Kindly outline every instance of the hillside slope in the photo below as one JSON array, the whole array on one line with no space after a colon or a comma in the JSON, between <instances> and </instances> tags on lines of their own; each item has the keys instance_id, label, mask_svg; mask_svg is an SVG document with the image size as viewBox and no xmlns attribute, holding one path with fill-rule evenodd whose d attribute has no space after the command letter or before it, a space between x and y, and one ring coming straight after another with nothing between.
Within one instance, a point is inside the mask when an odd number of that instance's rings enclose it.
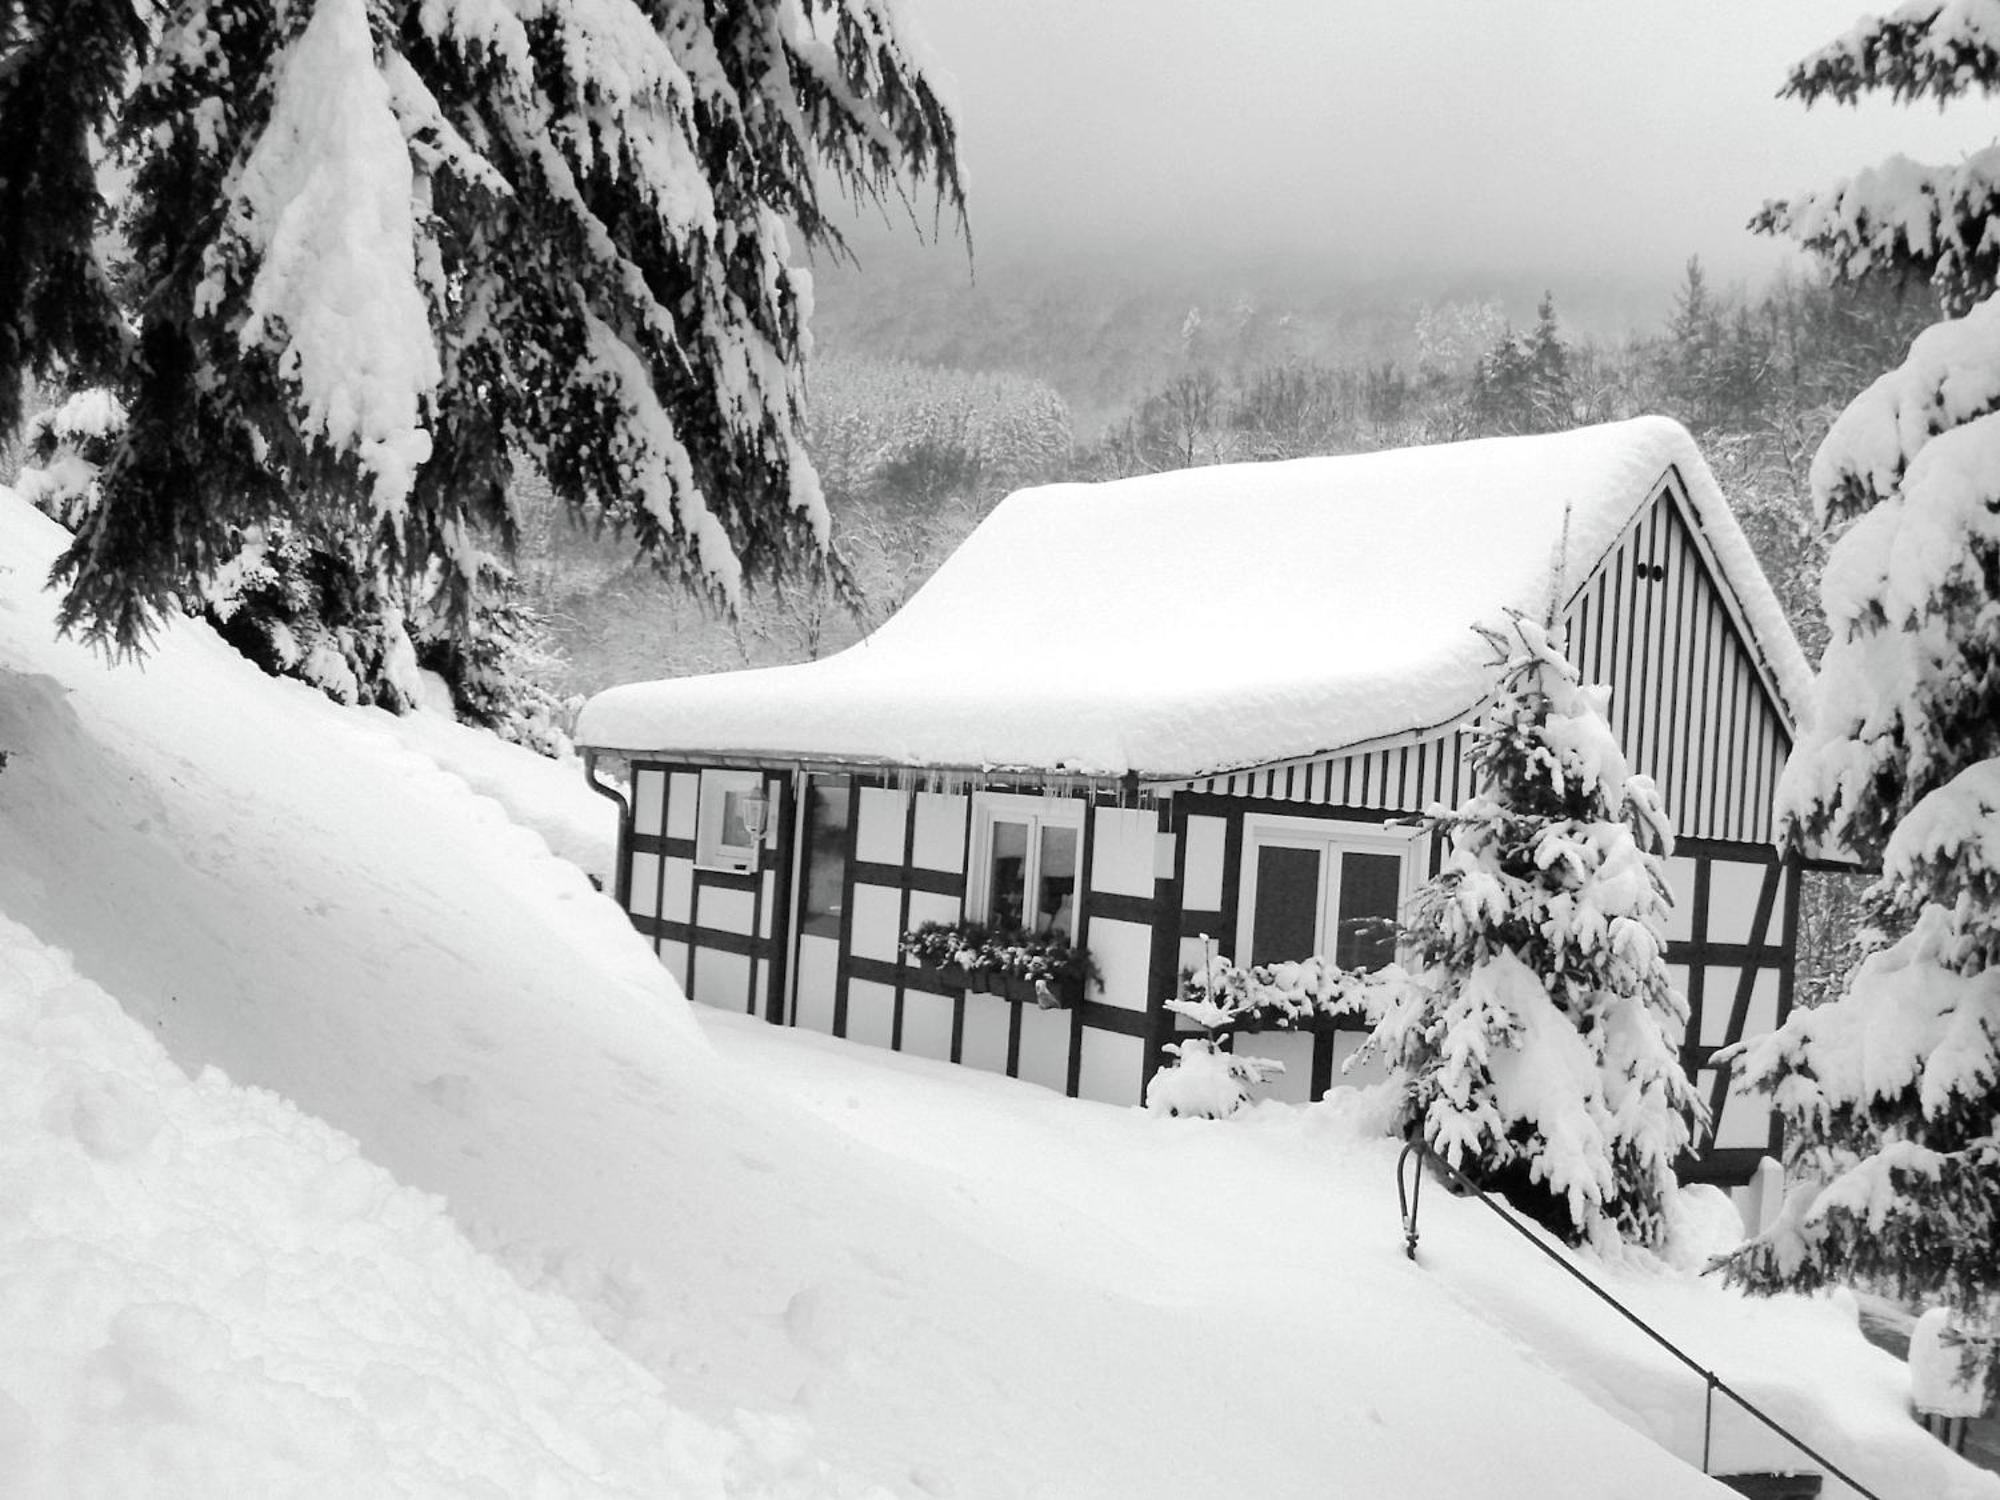
<instances>
[{"instance_id":1,"label":"hillside slope","mask_svg":"<svg viewBox=\"0 0 2000 1500\"><path fill-rule=\"evenodd\" d=\"M1504 1230L1440 1203L1437 1256L1415 1268L1402 1258L1383 1144L1346 1103L1241 1129L1172 1122L693 1014L621 915L530 823L591 860L590 819L610 814L583 786L439 725L337 708L304 688L263 678L196 623L173 621L144 667L109 667L52 634L53 601L37 587L61 540L49 522L0 495L0 915L29 943L64 950L192 1075L211 1067L278 1095L349 1136L400 1184L440 1196L455 1225L538 1295L560 1295L658 1386L628 1414L641 1428L694 1419L757 1461L684 1473L734 1495L813 1473L909 1496L1716 1495L1687 1461L1700 1390L1529 1280ZM1617 1272L1691 1331L1760 1355L1759 1384L1889 1492L1989 1498L2000 1490L1919 1434L1896 1407L1897 1370L1824 1303L1758 1308L1654 1265ZM0 1345L40 1338L47 1305L0 1300ZM143 1302L154 1238L136 1235L127 1298ZM62 1253L31 1223L9 1251L19 1262ZM1744 1463L1777 1463L1771 1444L1750 1433L1729 1440ZM58 1161L82 1195L96 1168L73 1152ZM339 1492L337 1455L316 1481Z\"/></svg>"}]
</instances>

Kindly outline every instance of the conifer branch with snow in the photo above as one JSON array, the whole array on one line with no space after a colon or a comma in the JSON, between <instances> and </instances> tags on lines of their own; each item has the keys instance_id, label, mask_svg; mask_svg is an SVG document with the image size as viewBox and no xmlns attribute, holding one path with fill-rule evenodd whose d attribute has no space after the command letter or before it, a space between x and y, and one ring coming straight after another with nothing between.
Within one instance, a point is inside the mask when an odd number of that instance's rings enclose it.
<instances>
[{"instance_id":1,"label":"conifer branch with snow","mask_svg":"<svg viewBox=\"0 0 2000 1500\"><path fill-rule=\"evenodd\" d=\"M229 554L231 532L280 520L358 531L385 567L413 579L435 574L446 612L464 618L480 567L479 535L506 552L518 524L508 485L517 463L536 460L567 507L630 529L642 553L720 603L736 601L744 578L822 558L829 518L800 438L810 279L794 264L788 223L813 247L842 248L819 200L819 172L853 198L913 200L925 184L963 222L954 124L883 0L558 0L525 8L472 0L180 0L159 9L93 0L8 8L0 86L0 144L36 169L0 181L9 273L0 279L0 387L12 392L30 367L110 384L131 416L100 477L101 501L61 564L67 626L123 651L140 644L154 610ZM129 175L121 232L130 257L115 304L92 236L102 213L90 153L113 142ZM55 110L36 78L60 80L70 96Z\"/></svg>"}]
</instances>

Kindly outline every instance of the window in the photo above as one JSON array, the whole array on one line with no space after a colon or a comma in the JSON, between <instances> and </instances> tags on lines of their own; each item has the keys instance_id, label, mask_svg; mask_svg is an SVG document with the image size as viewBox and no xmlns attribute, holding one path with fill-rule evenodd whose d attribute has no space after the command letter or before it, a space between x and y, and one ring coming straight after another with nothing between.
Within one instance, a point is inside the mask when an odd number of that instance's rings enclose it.
<instances>
[{"instance_id":1,"label":"window","mask_svg":"<svg viewBox=\"0 0 2000 1500\"><path fill-rule=\"evenodd\" d=\"M993 928L1074 936L1084 804L1076 800L989 793L977 799L971 910Z\"/></svg>"},{"instance_id":2,"label":"window","mask_svg":"<svg viewBox=\"0 0 2000 1500\"><path fill-rule=\"evenodd\" d=\"M695 865L700 868L748 873L756 867L759 847L770 825L772 808L761 772L707 769L700 774L696 836Z\"/></svg>"},{"instance_id":3,"label":"window","mask_svg":"<svg viewBox=\"0 0 2000 1500\"><path fill-rule=\"evenodd\" d=\"M852 791L846 777L835 779L814 779L807 790L803 844L804 879L800 929L801 933L838 938L845 890L846 860Z\"/></svg>"},{"instance_id":4,"label":"window","mask_svg":"<svg viewBox=\"0 0 2000 1500\"><path fill-rule=\"evenodd\" d=\"M1245 821L1243 879L1237 950L1240 961L1259 965L1324 955L1342 968L1377 969L1395 959L1392 923L1409 892L1418 833L1305 818L1251 815Z\"/></svg>"}]
</instances>

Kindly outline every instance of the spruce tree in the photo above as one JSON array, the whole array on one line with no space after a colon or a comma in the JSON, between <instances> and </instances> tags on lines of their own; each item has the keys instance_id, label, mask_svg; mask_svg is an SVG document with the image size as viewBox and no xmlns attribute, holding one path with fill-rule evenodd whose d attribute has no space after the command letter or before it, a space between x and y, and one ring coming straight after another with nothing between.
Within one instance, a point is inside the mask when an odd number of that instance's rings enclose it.
<instances>
[{"instance_id":1,"label":"spruce tree","mask_svg":"<svg viewBox=\"0 0 2000 1500\"><path fill-rule=\"evenodd\" d=\"M1672 836L1651 778L1631 773L1604 716L1605 689L1584 688L1542 625L1517 617L1508 637L1490 636L1502 656L1494 700L1476 729L1471 754L1478 789L1459 809L1432 813L1427 826L1447 841L1439 873L1414 896L1405 928L1412 984L1388 1004L1371 1038L1404 1082L1405 1122L1452 1164L1573 1242L1625 1239L1654 1246L1663 1239L1674 1166L1703 1112L1676 1054L1688 1011L1663 962L1669 894L1662 862Z\"/></svg>"},{"instance_id":2,"label":"spruce tree","mask_svg":"<svg viewBox=\"0 0 2000 1500\"><path fill-rule=\"evenodd\" d=\"M429 583L463 620L491 547L510 549L517 524L508 481L532 457L571 512L630 530L645 556L720 602L735 601L745 576L820 558L829 517L799 436L811 281L792 261L791 225L809 247L842 247L818 193L822 179L862 201L935 193L939 212L963 213L952 120L894 28L889 0L554 0L528 7L442 0L4 0L0 24L0 423L16 423L25 373L110 386L130 416L104 465L98 502L59 565L66 624L118 649L134 648L161 606L226 563L242 530L276 523L364 536L374 566ZM95 159L108 148L125 186L114 237Z\"/></svg>"},{"instance_id":3,"label":"spruce tree","mask_svg":"<svg viewBox=\"0 0 2000 1500\"><path fill-rule=\"evenodd\" d=\"M1794 1014L1781 1029L1742 1048L1738 1072L1784 1115L1796 1188L1778 1225L1727 1260L1728 1275L1757 1292L1853 1282L1954 1308L1963 1332L1990 1331L2000 1289L2000 776L2000 303L1994 295L1994 203L1977 184L1987 152L1949 169L1923 169L1901 158L1823 192L1765 208L1762 227L1789 231L1826 256L1837 278L1928 278L1949 317L1918 335L1901 365L1876 380L1836 421L1812 466L1813 497L1825 524L1841 532L1827 560L1822 594L1829 629L1812 724L1796 746L1780 789L1784 833L1793 844L1849 850L1883 870L1869 897L1882 945L1857 966L1837 1001ZM1983 10L1931 3L1867 22L1795 67L1785 91L1809 104L1884 89L1902 101L1992 93L2000 83L2000 37Z\"/></svg>"}]
</instances>

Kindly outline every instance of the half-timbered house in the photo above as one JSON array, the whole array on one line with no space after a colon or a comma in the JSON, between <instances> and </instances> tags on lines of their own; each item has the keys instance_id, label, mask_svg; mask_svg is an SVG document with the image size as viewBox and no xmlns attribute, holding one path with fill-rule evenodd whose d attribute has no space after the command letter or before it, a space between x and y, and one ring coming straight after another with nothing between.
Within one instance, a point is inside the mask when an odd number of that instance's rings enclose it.
<instances>
[{"instance_id":1,"label":"half-timbered house","mask_svg":"<svg viewBox=\"0 0 2000 1500\"><path fill-rule=\"evenodd\" d=\"M1701 1173L1740 1183L1773 1144L1764 1113L1726 1098L1710 1054L1789 1009L1799 893L1796 874L1773 853L1773 797L1809 672L1768 585L1697 448L1675 423L1652 417L1572 432L1038 488L1008 497L900 612L861 644L821 662L617 687L590 701L577 727L597 785L621 807L618 898L694 1000L879 1046L990 1069L1096 1099L1136 1103L1181 1022L1166 1006L1184 965L1211 947L1249 964L1324 953L1348 968L1388 957L1362 919L1395 913L1435 856L1402 816L1467 795L1466 735L1491 689L1492 650L1473 627L1502 625L1509 609L1558 616L1583 679L1611 687L1610 718L1635 768L1655 777L1677 830L1671 958L1691 1004L1684 1059L1713 1104L1717 1127ZM1097 979L1064 1008L1043 1009L1029 991L967 993L964 976L913 962L900 938L923 923L964 921L1064 932L1091 956ZM1353 1031L1260 1035L1253 1050L1289 1064L1274 1092L1304 1100L1340 1083ZM610 759L622 762L623 791L601 775Z\"/></svg>"}]
</instances>

